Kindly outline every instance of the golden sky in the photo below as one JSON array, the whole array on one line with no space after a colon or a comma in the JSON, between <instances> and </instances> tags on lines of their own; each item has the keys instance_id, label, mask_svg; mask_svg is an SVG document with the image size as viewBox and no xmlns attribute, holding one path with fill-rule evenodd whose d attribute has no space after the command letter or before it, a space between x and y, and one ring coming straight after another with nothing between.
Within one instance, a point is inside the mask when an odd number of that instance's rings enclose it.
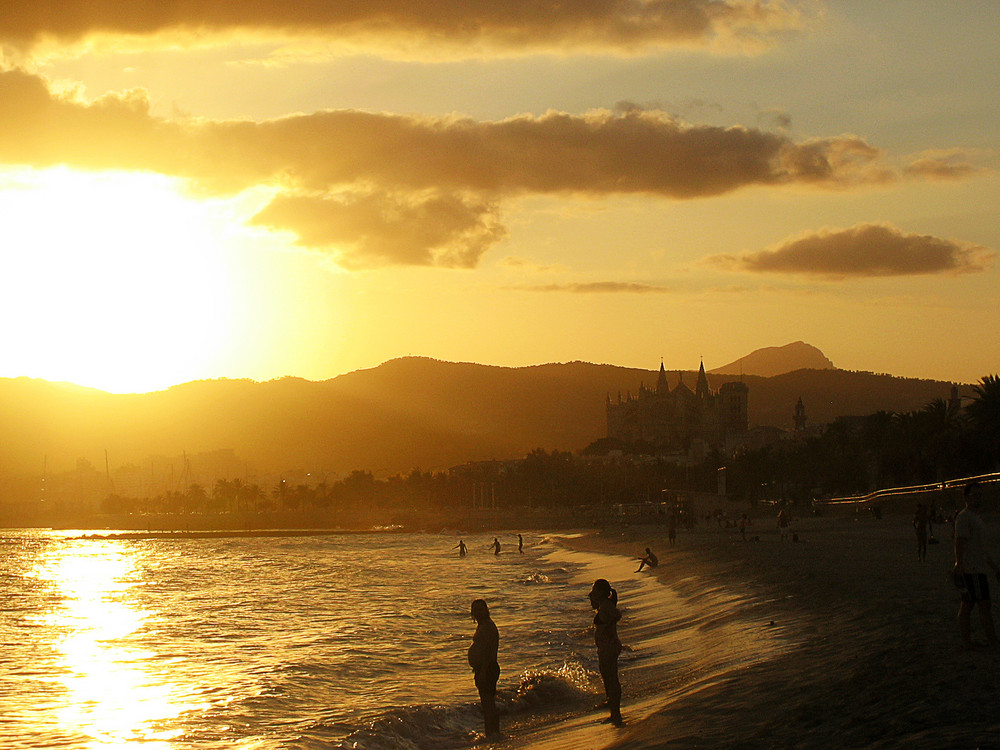
<instances>
[{"instance_id":1,"label":"golden sky","mask_svg":"<svg viewBox=\"0 0 1000 750\"><path fill-rule=\"evenodd\" d=\"M323 379L407 354L511 366L574 360L681 369L721 366L754 349L802 340L821 348L839 367L971 383L1000 368L997 248L1000 22L995 3L711 0L445 1L199 3L7 0L0 22L0 267L4 282L0 377L32 376L123 392L155 390L188 380L219 377Z\"/></svg>"}]
</instances>

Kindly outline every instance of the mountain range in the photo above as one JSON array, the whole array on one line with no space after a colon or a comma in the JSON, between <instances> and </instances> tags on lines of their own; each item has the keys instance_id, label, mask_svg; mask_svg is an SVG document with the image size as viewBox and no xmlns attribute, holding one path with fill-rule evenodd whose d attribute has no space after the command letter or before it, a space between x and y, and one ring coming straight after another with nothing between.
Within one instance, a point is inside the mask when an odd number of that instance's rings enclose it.
<instances>
[{"instance_id":1,"label":"mountain range","mask_svg":"<svg viewBox=\"0 0 1000 750\"><path fill-rule=\"evenodd\" d=\"M202 453L226 449L258 475L302 469L338 475L360 468L382 476L419 469L437 470L468 461L522 457L534 449L577 451L606 434L605 401L656 383L656 371L579 362L513 368L405 357L319 382L290 377L266 382L227 379L190 382L155 393L122 395L26 378L0 379L0 475L38 474L43 463L50 472L73 468L81 457L94 466L149 465L150 457ZM791 428L795 404L801 396L811 423L825 423L839 416L919 409L932 399L949 397L950 383L836 369L817 348L800 342L758 351L708 374L711 388L740 377L748 385L750 424ZM697 373L667 371L671 388L681 379L693 388Z\"/></svg>"}]
</instances>

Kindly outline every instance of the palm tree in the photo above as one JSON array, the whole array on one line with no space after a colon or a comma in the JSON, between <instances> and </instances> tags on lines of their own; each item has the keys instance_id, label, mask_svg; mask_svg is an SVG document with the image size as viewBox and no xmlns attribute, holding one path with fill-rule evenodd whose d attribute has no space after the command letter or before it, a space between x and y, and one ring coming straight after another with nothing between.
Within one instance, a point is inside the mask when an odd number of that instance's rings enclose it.
<instances>
[{"instance_id":1,"label":"palm tree","mask_svg":"<svg viewBox=\"0 0 1000 750\"><path fill-rule=\"evenodd\" d=\"M967 412L971 421L976 445L983 451L987 469L993 470L1000 466L1000 376L995 374L982 377L980 384L973 386L974 400L967 406Z\"/></svg>"},{"instance_id":2,"label":"palm tree","mask_svg":"<svg viewBox=\"0 0 1000 750\"><path fill-rule=\"evenodd\" d=\"M195 510L205 512L208 498L206 491L200 484L191 483L185 493L186 503L189 510Z\"/></svg>"},{"instance_id":3,"label":"palm tree","mask_svg":"<svg viewBox=\"0 0 1000 750\"><path fill-rule=\"evenodd\" d=\"M959 473L961 442L964 430L964 423L961 412L955 402L937 398L925 405L923 409L915 415L922 464L933 472L932 476L923 478L941 482L947 475Z\"/></svg>"}]
</instances>

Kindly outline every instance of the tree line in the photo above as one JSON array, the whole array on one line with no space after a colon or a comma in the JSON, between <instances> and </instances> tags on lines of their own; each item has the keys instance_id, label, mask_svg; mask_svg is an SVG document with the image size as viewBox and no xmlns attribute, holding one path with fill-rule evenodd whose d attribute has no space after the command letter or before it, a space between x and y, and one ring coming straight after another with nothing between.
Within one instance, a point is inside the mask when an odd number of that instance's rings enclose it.
<instances>
[{"instance_id":1,"label":"tree line","mask_svg":"<svg viewBox=\"0 0 1000 750\"><path fill-rule=\"evenodd\" d=\"M983 376L967 406L937 398L911 413L880 411L867 416L838 418L814 435L784 440L756 448L743 448L730 457L714 452L695 464L659 456L648 446L613 445L603 439L578 454L537 449L518 461L482 461L439 472L413 471L383 479L358 469L341 479L310 485L281 480L269 488L235 479L219 479L211 489L197 485L149 498L106 497L101 508L106 513L261 513L283 511L327 514L333 521L378 515L387 519L404 511L443 511L456 508L547 508L656 501L662 490L716 492L721 469L725 470L726 489L731 500L749 503L784 501L798 505L817 497L861 494L886 487L928 483L1000 469L1000 375Z\"/></svg>"},{"instance_id":2,"label":"tree line","mask_svg":"<svg viewBox=\"0 0 1000 750\"><path fill-rule=\"evenodd\" d=\"M807 501L814 497L845 496L864 494L882 488L936 483L952 478L996 471L1000 466L1000 376L984 376L973 389L975 395L966 406L952 400L934 399L918 410L907 412L879 412L860 418L839 418L825 427L820 434L802 441L795 441L739 452L730 462L735 494L752 503L761 500Z\"/></svg>"}]
</instances>

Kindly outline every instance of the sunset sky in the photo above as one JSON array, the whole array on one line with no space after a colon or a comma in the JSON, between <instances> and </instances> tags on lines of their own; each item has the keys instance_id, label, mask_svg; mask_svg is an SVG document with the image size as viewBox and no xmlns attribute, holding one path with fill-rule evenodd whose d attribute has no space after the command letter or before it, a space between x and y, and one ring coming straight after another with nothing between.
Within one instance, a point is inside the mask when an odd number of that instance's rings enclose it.
<instances>
[{"instance_id":1,"label":"sunset sky","mask_svg":"<svg viewBox=\"0 0 1000 750\"><path fill-rule=\"evenodd\" d=\"M302 377L318 381L406 354L508 366L579 360L651 368L717 368L755 349L803 340L818 347L840 368L967 382L1000 371L1000 174L1000 14L995 0L942 1L544 0L345 0L341 2L6 0L0 19L0 377L31 376L122 392L156 390L193 379Z\"/></svg>"}]
</instances>

